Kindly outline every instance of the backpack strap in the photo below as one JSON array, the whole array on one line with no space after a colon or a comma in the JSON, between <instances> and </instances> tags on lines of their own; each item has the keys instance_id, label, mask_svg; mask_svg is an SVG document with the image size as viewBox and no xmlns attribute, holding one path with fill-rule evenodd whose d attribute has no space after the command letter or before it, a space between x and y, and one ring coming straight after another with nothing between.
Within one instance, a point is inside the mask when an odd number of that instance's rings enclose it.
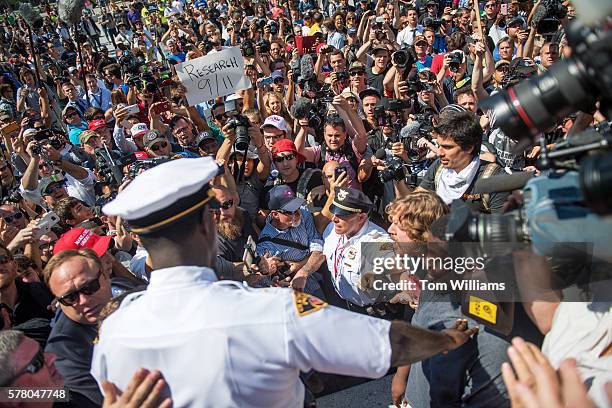
<instances>
[{"instance_id":1,"label":"backpack strap","mask_svg":"<svg viewBox=\"0 0 612 408\"><path fill-rule=\"evenodd\" d=\"M265 236L260 238L257 242L257 244L264 242L272 242L276 244L297 249L300 250L307 250L310 248L306 246L299 243L287 240L281 238Z\"/></svg>"},{"instance_id":2,"label":"backpack strap","mask_svg":"<svg viewBox=\"0 0 612 408\"><path fill-rule=\"evenodd\" d=\"M441 162L440 162L438 167L436 170L434 178L434 191L437 191L438 186L443 169Z\"/></svg>"},{"instance_id":3,"label":"backpack strap","mask_svg":"<svg viewBox=\"0 0 612 408\"><path fill-rule=\"evenodd\" d=\"M499 166L495 163L488 163L485 167L485 168L481 174L480 180L488 178L492 176ZM490 194L488 193L483 193L482 198L482 202L484 207L486 211L490 212Z\"/></svg>"},{"instance_id":4,"label":"backpack strap","mask_svg":"<svg viewBox=\"0 0 612 408\"><path fill-rule=\"evenodd\" d=\"M351 166L357 175L358 173L359 163L353 149L351 139L349 140L348 136L343 147L343 153L347 158ZM327 151L326 144L322 143L321 145L320 156L318 167L322 169L323 166L327 161L326 155Z\"/></svg>"}]
</instances>

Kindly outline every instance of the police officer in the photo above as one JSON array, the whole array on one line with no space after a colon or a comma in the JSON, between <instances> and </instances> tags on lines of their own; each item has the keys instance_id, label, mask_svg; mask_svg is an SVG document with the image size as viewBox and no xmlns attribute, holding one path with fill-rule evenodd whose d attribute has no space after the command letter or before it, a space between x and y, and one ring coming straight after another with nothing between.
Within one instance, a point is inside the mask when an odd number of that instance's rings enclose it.
<instances>
[{"instance_id":1,"label":"police officer","mask_svg":"<svg viewBox=\"0 0 612 408\"><path fill-rule=\"evenodd\" d=\"M313 296L286 288L251 289L237 282L218 281L212 268L216 254L216 230L210 208L218 206L209 182L218 174L218 167L212 158L180 159L165 163L144 172L103 209L106 214L121 216L149 252L153 267L147 291L128 295L117 310L105 319L101 327L92 362L92 373L96 381L111 380L121 389L125 389L134 370L139 367L161 370L176 407L299 407L303 405L304 387L298 378L299 372L312 370L371 378L383 376L391 366L407 364L464 344L477 329L467 329L466 321L458 321L454 328L441 332L422 330L400 321L392 322L346 311L329 305Z\"/></svg>"},{"instance_id":2,"label":"police officer","mask_svg":"<svg viewBox=\"0 0 612 408\"><path fill-rule=\"evenodd\" d=\"M323 233L324 245L323 253L326 257L327 263L334 289L342 301L335 305L357 312L380 317L385 314L383 302L380 302L379 294L367 287L364 273L371 272L372 256L388 257L392 255L391 239L385 230L369 220L369 212L374 209L374 203L361 191L347 187L338 187L330 208L333 218Z\"/></svg>"}]
</instances>

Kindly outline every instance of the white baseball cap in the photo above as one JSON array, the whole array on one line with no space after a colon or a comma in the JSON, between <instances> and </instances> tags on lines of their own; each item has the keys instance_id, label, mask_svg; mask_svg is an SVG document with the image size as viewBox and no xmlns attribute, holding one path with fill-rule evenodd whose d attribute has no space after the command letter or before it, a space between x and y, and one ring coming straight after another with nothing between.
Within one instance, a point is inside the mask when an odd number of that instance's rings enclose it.
<instances>
[{"instance_id":1,"label":"white baseball cap","mask_svg":"<svg viewBox=\"0 0 612 408\"><path fill-rule=\"evenodd\" d=\"M287 123L284 118L278 115L271 115L266 118L264 122L261 126L260 129L264 130L263 129L267 126L271 126L283 131L284 131L289 134L289 131Z\"/></svg>"},{"instance_id":2,"label":"white baseball cap","mask_svg":"<svg viewBox=\"0 0 612 408\"><path fill-rule=\"evenodd\" d=\"M145 133L149 131L148 126L144 123L137 123L131 127L130 132L132 136L132 137L136 137L144 135Z\"/></svg>"}]
</instances>

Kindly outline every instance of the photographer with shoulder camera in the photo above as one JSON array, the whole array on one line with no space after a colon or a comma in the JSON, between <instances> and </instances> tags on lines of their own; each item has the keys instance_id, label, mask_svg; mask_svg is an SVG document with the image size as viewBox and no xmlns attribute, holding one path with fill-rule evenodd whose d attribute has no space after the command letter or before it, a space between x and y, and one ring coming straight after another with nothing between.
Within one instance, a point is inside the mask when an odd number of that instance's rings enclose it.
<instances>
[{"instance_id":1,"label":"photographer with shoulder camera","mask_svg":"<svg viewBox=\"0 0 612 408\"><path fill-rule=\"evenodd\" d=\"M473 194L474 186L477 180L490 177L503 172L502 168L496 164L480 160L479 156L482 139L482 130L475 115L470 112L459 112L452 110L447 110L438 117L434 130L437 140L439 157L429 168L422 182L415 191L422 191L427 190L436 192L448 205L454 200L460 199L467 202L477 211L484 213L500 213L508 193ZM405 195L410 189L402 182L396 182L399 192L399 196Z\"/></svg>"},{"instance_id":2,"label":"photographer with shoulder camera","mask_svg":"<svg viewBox=\"0 0 612 408\"><path fill-rule=\"evenodd\" d=\"M49 182L59 189L65 183L67 194L78 198L91 206L95 206L94 176L92 172L81 166L76 165L69 161L62 158L59 151L54 148L49 144L41 145L40 142L32 141L27 145L26 150L31 159L21 180L20 191L24 199L39 205L44 201L52 207L57 197L49 187ZM64 174L56 184L54 180L59 172ZM41 185L46 185L46 189L41 189ZM47 197L54 198L50 202Z\"/></svg>"}]
</instances>

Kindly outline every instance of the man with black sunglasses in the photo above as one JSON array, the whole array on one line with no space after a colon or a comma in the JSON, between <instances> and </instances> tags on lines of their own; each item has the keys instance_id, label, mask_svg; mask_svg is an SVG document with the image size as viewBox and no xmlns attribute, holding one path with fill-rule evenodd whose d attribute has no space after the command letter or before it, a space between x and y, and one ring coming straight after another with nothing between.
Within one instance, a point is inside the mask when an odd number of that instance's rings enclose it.
<instances>
[{"instance_id":1,"label":"man with black sunglasses","mask_svg":"<svg viewBox=\"0 0 612 408\"><path fill-rule=\"evenodd\" d=\"M70 390L73 400L78 402L78 406L92 407L101 405L103 398L96 382L89 372L93 349L93 342L97 335L97 322L98 316L104 306L112 297L110 277L103 273L101 261L95 251L100 245L93 249L67 250L55 254L44 269L44 280L59 303L61 311L56 318L45 351L57 355L56 365L58 370L65 379L66 387ZM109 241L112 237L105 237L105 241Z\"/></svg>"}]
</instances>

